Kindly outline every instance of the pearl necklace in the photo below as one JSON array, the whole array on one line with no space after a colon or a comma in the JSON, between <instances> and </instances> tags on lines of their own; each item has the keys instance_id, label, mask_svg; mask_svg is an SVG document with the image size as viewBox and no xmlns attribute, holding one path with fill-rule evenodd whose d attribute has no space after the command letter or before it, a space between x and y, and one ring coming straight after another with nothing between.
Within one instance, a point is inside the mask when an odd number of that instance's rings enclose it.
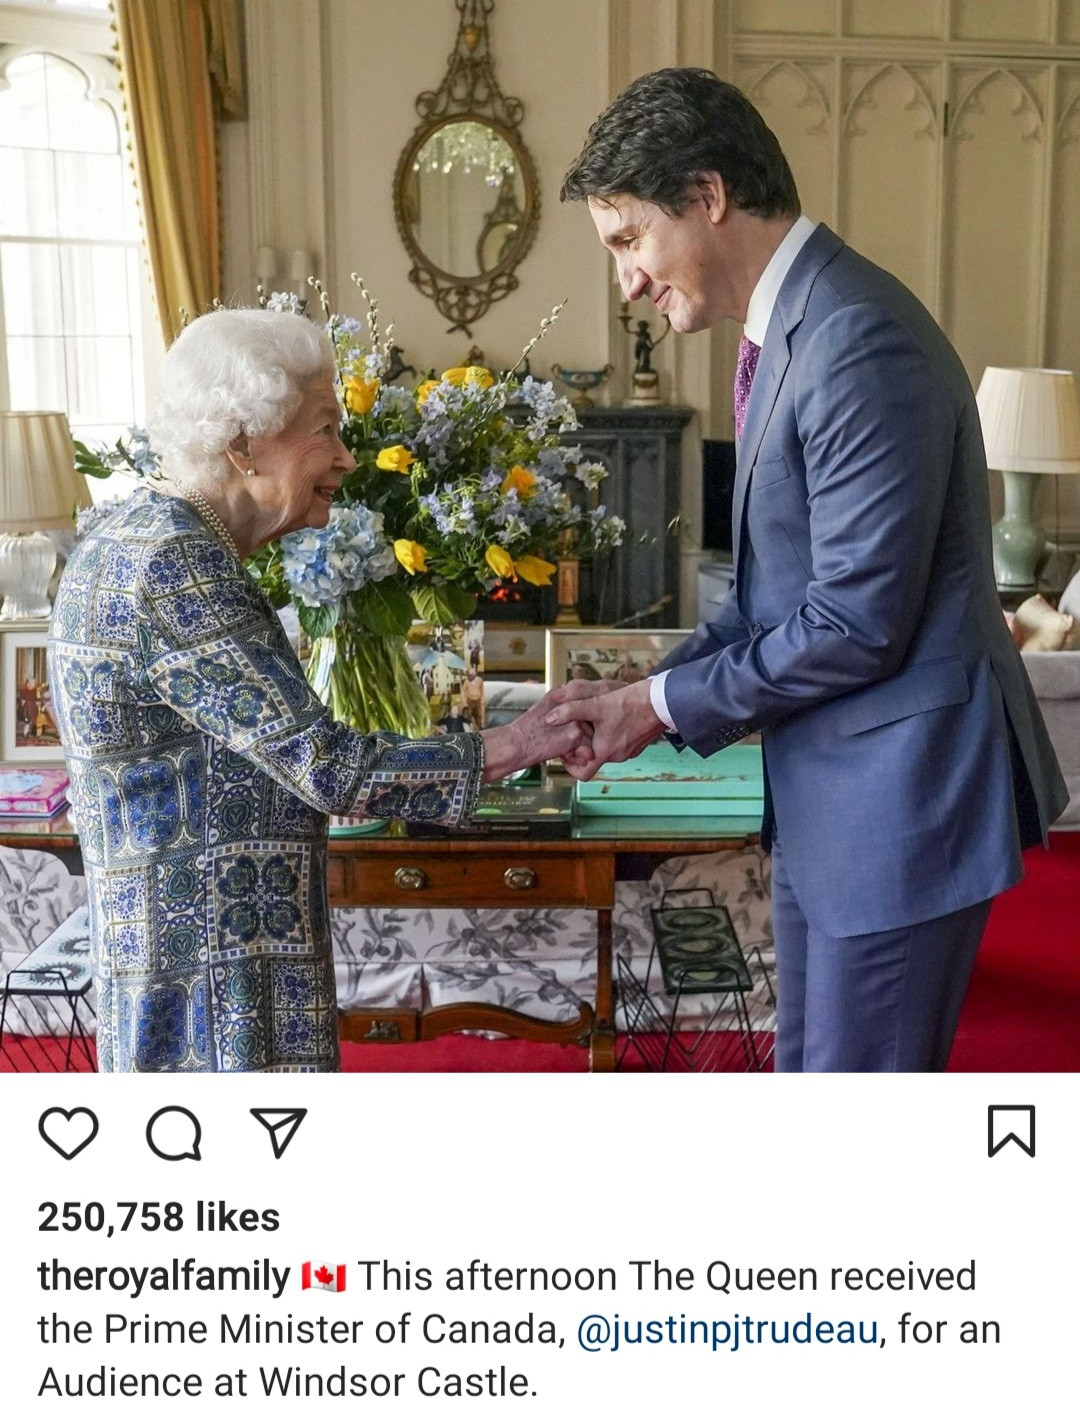
<instances>
[{"instance_id":1,"label":"pearl necklace","mask_svg":"<svg viewBox=\"0 0 1080 1428\"><path fill-rule=\"evenodd\" d=\"M180 497L192 505L211 530L218 536L239 562L243 564L236 542L223 521L201 493L186 483L174 477L171 482Z\"/></svg>"}]
</instances>

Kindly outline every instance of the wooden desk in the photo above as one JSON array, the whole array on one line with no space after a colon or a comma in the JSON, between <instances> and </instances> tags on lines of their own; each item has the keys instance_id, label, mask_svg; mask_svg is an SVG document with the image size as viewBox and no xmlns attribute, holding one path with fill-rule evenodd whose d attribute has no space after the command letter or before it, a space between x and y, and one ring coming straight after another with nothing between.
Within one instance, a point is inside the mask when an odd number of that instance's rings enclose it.
<instances>
[{"instance_id":1,"label":"wooden desk","mask_svg":"<svg viewBox=\"0 0 1080 1428\"><path fill-rule=\"evenodd\" d=\"M330 903L341 906L392 907L574 907L597 911L597 966L594 1004L583 1003L574 1021L552 1022L485 1003L462 1003L401 1014L371 1009L341 1013L339 1026L344 1040L427 1040L455 1030L489 1030L536 1041L588 1044L592 1071L613 1071L615 1055L614 998L612 963L612 919L616 880L646 877L667 857L743 848L757 842L758 822L752 818L700 819L593 818L581 820L569 838L526 840L462 834L413 839L391 827L374 835L331 838L327 863ZM0 827L0 846L45 848L62 856L77 856L77 838L66 811L51 820L5 820Z\"/></svg>"},{"instance_id":2,"label":"wooden desk","mask_svg":"<svg viewBox=\"0 0 1080 1428\"><path fill-rule=\"evenodd\" d=\"M488 1030L535 1041L588 1044L592 1071L613 1071L615 1056L614 996L612 966L612 919L616 880L649 876L667 856L738 849L757 842L758 822L752 819L682 819L599 818L582 820L569 838L527 840L465 835L417 839L397 834L330 839L328 882L331 902L341 906L394 907L585 908L597 912L597 966L594 1004L582 1003L574 1021L552 1022L486 1003L461 1003L390 1016L369 1010L345 1012L340 1019L343 1039L427 1040L452 1030Z\"/></svg>"}]
</instances>

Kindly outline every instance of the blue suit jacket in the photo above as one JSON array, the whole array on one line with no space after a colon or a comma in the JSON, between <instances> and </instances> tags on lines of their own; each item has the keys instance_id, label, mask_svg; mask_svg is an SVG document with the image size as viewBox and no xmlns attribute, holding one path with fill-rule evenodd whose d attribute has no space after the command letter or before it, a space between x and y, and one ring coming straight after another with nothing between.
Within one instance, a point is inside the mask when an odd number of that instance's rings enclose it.
<instances>
[{"instance_id":1,"label":"blue suit jacket","mask_svg":"<svg viewBox=\"0 0 1080 1428\"><path fill-rule=\"evenodd\" d=\"M735 583L716 620L703 625L669 658L665 698L681 739L705 756L724 744L735 723L761 729L767 779L765 840L780 837L793 888L809 921L833 936L853 936L927 920L989 898L1021 877L1021 848L1040 839L1068 800L1032 691L1002 615L992 567L987 473L977 404L960 360L932 318L909 291L820 225L800 251L782 286L758 362L737 462L733 515Z\"/></svg>"}]
</instances>

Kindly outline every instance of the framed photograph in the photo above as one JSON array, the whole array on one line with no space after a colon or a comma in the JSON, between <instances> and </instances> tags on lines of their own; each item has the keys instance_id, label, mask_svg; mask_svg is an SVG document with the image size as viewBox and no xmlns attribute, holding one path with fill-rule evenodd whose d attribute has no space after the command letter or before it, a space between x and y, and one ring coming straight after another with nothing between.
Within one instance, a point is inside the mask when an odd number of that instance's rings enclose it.
<instances>
[{"instance_id":1,"label":"framed photograph","mask_svg":"<svg viewBox=\"0 0 1080 1428\"><path fill-rule=\"evenodd\" d=\"M47 621L42 620L0 629L0 761L15 764L63 764L63 753L55 719L46 663Z\"/></svg>"},{"instance_id":2,"label":"framed photograph","mask_svg":"<svg viewBox=\"0 0 1080 1428\"><path fill-rule=\"evenodd\" d=\"M484 726L484 622L473 620L446 626L435 626L415 620L407 638L407 648L410 661L428 701L434 733L480 731Z\"/></svg>"},{"instance_id":3,"label":"framed photograph","mask_svg":"<svg viewBox=\"0 0 1080 1428\"><path fill-rule=\"evenodd\" d=\"M692 632L679 629L632 629L570 626L549 628L546 633L545 678L550 689L574 679L616 679L632 684L652 673L663 658Z\"/></svg>"},{"instance_id":4,"label":"framed photograph","mask_svg":"<svg viewBox=\"0 0 1080 1428\"><path fill-rule=\"evenodd\" d=\"M541 676L544 668L546 631L544 627L488 620L485 624L484 637L484 664L486 674L523 673Z\"/></svg>"}]
</instances>

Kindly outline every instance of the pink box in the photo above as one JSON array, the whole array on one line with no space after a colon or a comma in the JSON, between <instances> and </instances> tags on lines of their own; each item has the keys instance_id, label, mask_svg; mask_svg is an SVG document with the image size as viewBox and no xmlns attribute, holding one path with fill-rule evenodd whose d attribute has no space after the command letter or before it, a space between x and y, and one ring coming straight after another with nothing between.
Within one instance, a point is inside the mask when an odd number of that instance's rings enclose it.
<instances>
[{"instance_id":1,"label":"pink box","mask_svg":"<svg viewBox=\"0 0 1080 1428\"><path fill-rule=\"evenodd\" d=\"M32 767L5 765L0 767L0 816L50 816L66 804L69 781L66 770L62 767Z\"/></svg>"}]
</instances>

